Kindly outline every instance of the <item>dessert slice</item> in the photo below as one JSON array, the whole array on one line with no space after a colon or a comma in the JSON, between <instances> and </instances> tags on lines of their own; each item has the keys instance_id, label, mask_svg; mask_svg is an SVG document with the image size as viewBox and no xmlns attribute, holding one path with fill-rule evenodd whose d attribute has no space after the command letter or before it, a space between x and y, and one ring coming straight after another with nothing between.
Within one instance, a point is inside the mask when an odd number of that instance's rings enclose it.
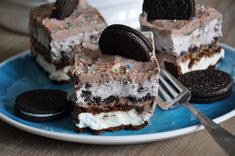
<instances>
[{"instance_id":1,"label":"dessert slice","mask_svg":"<svg viewBox=\"0 0 235 156\"><path fill-rule=\"evenodd\" d=\"M212 8L201 5L197 5L196 10L195 16L187 20L183 20L157 19L148 21L148 15L144 11L140 17L140 21L142 30L149 31L153 31L155 39L156 54L159 60L161 66L165 68L173 74L173 75L178 76L194 70L201 70L206 69L217 64L220 59L224 57L224 50L219 46L218 40L222 35L222 16L219 12Z\"/></svg>"},{"instance_id":2,"label":"dessert slice","mask_svg":"<svg viewBox=\"0 0 235 156\"><path fill-rule=\"evenodd\" d=\"M104 131L110 131L122 129L133 129L133 130L142 128L146 126L155 109L158 90L159 68L158 63L154 55L152 56L150 60L145 62L139 61L118 55L102 54L99 49L98 45L87 43L82 44L82 46L76 46L77 52L75 59L75 65L70 70L69 74L74 84L75 93L71 98L74 104L74 111L75 127L78 132L83 132L90 131L96 134L98 134ZM151 33L147 33L151 39L153 39L153 34ZM80 54L81 48L83 52ZM134 55L134 50L131 55Z\"/></svg>"},{"instance_id":3,"label":"dessert slice","mask_svg":"<svg viewBox=\"0 0 235 156\"><path fill-rule=\"evenodd\" d=\"M54 4L46 4L35 8L31 11L30 16L30 23L29 25L31 37L31 45L32 53L35 59L40 66L48 73L51 80L60 81L67 81L70 79L66 74L70 66L74 59L74 54L72 49L75 44L79 44L85 41L93 42L97 42L99 36L101 32L102 32L106 25L104 20L100 13L94 8L87 4L86 0L79 0L75 7L74 11L72 11L72 14L67 17L58 19L53 17L52 14L64 16L68 11L64 12L60 14L59 10L53 12ZM71 9L67 4L63 9L67 10ZM62 3L60 2L64 0L58 0L56 4ZM68 0L63 3L69 2L74 0Z\"/></svg>"}]
</instances>

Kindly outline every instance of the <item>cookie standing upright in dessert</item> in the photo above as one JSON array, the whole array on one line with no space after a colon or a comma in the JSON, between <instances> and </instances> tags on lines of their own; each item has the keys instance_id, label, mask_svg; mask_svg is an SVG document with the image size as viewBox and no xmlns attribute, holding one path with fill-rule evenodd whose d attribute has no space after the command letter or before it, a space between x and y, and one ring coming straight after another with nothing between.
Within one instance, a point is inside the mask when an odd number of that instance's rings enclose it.
<instances>
[{"instance_id":1,"label":"cookie standing upright in dessert","mask_svg":"<svg viewBox=\"0 0 235 156\"><path fill-rule=\"evenodd\" d=\"M32 53L36 60L39 65L48 73L51 80L59 81L68 81L70 78L65 74L67 73L71 63L74 59L74 54L72 49L75 44L79 44L85 41L96 42L101 32L105 28L106 24L103 18L99 12L94 8L87 4L86 0L57 0L56 4L46 4L35 8L31 11L30 16L30 21L29 25L31 37L31 45ZM62 7L58 6L61 5Z\"/></svg>"},{"instance_id":2,"label":"cookie standing upright in dessert","mask_svg":"<svg viewBox=\"0 0 235 156\"><path fill-rule=\"evenodd\" d=\"M99 43L101 51L99 49L98 45L84 43L82 47L83 49L83 53L77 53L74 66L70 69L70 76L74 84L75 94L71 98L74 104L74 115L76 130L80 132L87 131L91 131L96 134L105 131L110 131L122 129L139 129L146 126L155 109L158 90L159 66L154 53L153 33L149 32L144 34L149 38L147 40L143 35L131 28L121 25L113 25L105 29L101 36ZM149 41L148 40L153 41L149 43L150 47L144 43ZM82 46L78 46L79 50Z\"/></svg>"},{"instance_id":3,"label":"cookie standing upright in dessert","mask_svg":"<svg viewBox=\"0 0 235 156\"><path fill-rule=\"evenodd\" d=\"M153 0L145 0L143 7L143 12L140 17L140 22L142 30L153 31L155 37L155 41L156 53L162 67L164 67L174 75L176 76L184 74L191 71L197 70L201 70L206 69L217 64L224 56L224 50L219 46L218 40L222 35L222 16L219 12L212 8L203 5L199 5L195 6L194 0L179 0L181 1L173 0L161 0L157 1ZM172 5L164 5L160 3L168 3ZM168 10L167 13L164 13L164 10ZM153 5L155 9L151 9Z\"/></svg>"}]
</instances>

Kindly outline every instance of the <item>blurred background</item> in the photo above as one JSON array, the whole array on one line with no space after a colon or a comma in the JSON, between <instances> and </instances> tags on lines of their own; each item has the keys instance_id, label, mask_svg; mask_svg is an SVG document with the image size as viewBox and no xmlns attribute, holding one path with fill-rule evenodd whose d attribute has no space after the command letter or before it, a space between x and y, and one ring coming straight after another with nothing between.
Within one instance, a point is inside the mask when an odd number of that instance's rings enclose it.
<instances>
[{"instance_id":1,"label":"blurred background","mask_svg":"<svg viewBox=\"0 0 235 156\"><path fill-rule=\"evenodd\" d=\"M107 0L88 0L89 3L95 7L98 8L107 21L108 24L117 23L124 23L131 26L136 28L139 27L138 18L139 13L140 15L142 4L142 0L119 0L115 1ZM27 33L28 29L27 30L28 16L29 12L31 8L40 5L40 4L53 2L56 0L1 0L0 3L0 25L12 30L23 33Z\"/></svg>"},{"instance_id":2,"label":"blurred background","mask_svg":"<svg viewBox=\"0 0 235 156\"><path fill-rule=\"evenodd\" d=\"M56 0L0 0L0 50L1 54L5 53L0 57L0 61L10 56L18 51L19 52L23 50L29 49L29 44L27 35L28 27L28 15L31 8L40 5L40 4L53 2ZM118 23L122 23L130 26L135 28L139 28L139 14L141 13L143 0L88 0L89 3L95 7L97 7L107 21L108 24ZM235 0L228 0L224 1L220 0L196 0L196 3L204 3L215 8L221 12L224 16L223 33L224 33L223 42L230 45L235 47L235 41L234 43L235 35Z\"/></svg>"}]
</instances>

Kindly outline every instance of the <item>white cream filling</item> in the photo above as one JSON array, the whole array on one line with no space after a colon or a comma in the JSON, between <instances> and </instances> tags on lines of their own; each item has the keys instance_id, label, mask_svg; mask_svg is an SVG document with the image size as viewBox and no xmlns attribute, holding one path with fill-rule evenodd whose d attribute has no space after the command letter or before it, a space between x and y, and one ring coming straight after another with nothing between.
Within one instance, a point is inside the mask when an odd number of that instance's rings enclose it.
<instances>
[{"instance_id":1,"label":"white cream filling","mask_svg":"<svg viewBox=\"0 0 235 156\"><path fill-rule=\"evenodd\" d=\"M74 57L73 50L73 46L79 44L83 42L97 42L100 31L95 30L88 32L81 32L81 33L70 36L63 40L53 40L49 42L49 40L47 37L47 36L44 31L40 28L36 28L31 26L31 33L38 43L47 49L51 49L50 54L53 60L59 60L63 57L61 56L65 56L70 59L71 59Z\"/></svg>"},{"instance_id":2,"label":"white cream filling","mask_svg":"<svg viewBox=\"0 0 235 156\"><path fill-rule=\"evenodd\" d=\"M220 53L217 53L210 57L205 56L200 59L199 61L195 62L191 68L188 67L190 60L184 62L180 62L179 65L179 66L181 69L182 74L184 74L191 71L200 70L204 70L211 66L217 65L215 64L222 58L224 58L224 48L223 50L222 48Z\"/></svg>"},{"instance_id":3,"label":"white cream filling","mask_svg":"<svg viewBox=\"0 0 235 156\"><path fill-rule=\"evenodd\" d=\"M153 113L145 114L146 115L138 114L138 112L134 109L132 109L132 110L124 112L125 111L119 111L104 113L102 113L94 115L90 113L80 113L77 117L79 123L76 123L76 127L83 128L89 127L90 128L94 130L98 130L105 129L113 127L117 127L123 125L130 125L137 126L146 123L144 122L149 120L152 114Z\"/></svg>"},{"instance_id":4,"label":"white cream filling","mask_svg":"<svg viewBox=\"0 0 235 156\"><path fill-rule=\"evenodd\" d=\"M90 91L91 93L91 97L100 97L102 101L110 96L125 97L126 97L130 96L135 97L138 99L139 99L146 96L148 93L152 96L157 96L158 92L158 79L157 79L153 81L145 80L141 86L137 83L128 83L126 84L119 81L114 80L112 81L106 82L102 84L96 85L98 84L93 85L89 88L87 89L84 84L80 89L76 91L77 102L80 103L84 103L86 97L82 97L83 91ZM139 88L141 87L143 88L140 92Z\"/></svg>"},{"instance_id":5,"label":"white cream filling","mask_svg":"<svg viewBox=\"0 0 235 156\"><path fill-rule=\"evenodd\" d=\"M83 42L97 42L98 37L99 35L99 31L95 31L95 30L91 32L85 32L78 34L75 36L71 36L65 39L66 40L57 41L55 40L51 41L50 45L51 49L51 56L54 60L58 60L62 58L63 54L64 55L70 59L74 57L73 50L73 46L79 44Z\"/></svg>"},{"instance_id":6,"label":"white cream filling","mask_svg":"<svg viewBox=\"0 0 235 156\"><path fill-rule=\"evenodd\" d=\"M37 54L34 54L36 58L36 60L41 67L47 72L49 73L49 77L51 80L62 81L68 81L70 79L68 75L67 76L68 69L69 71L70 66L67 66L62 69L58 70L56 69L55 65L48 63L40 54L36 53Z\"/></svg>"},{"instance_id":7,"label":"white cream filling","mask_svg":"<svg viewBox=\"0 0 235 156\"><path fill-rule=\"evenodd\" d=\"M183 52L187 52L190 48L196 47L200 47L202 45L210 45L214 40L214 38L223 36L222 35L222 19L220 18L215 18L209 22L205 25L198 28L188 35L179 34L175 35L175 34L166 35L162 36L158 31L154 32L155 34L155 44L157 49L163 52L162 48L164 48L166 52L172 55L176 56L180 56Z\"/></svg>"}]
</instances>

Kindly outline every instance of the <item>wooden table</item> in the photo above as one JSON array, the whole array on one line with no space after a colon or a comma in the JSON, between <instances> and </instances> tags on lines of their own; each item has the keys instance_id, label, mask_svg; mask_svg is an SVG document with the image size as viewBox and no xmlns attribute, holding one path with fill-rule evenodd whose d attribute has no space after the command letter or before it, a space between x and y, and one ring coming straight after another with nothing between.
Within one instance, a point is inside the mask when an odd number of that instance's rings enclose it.
<instances>
[{"instance_id":1,"label":"wooden table","mask_svg":"<svg viewBox=\"0 0 235 156\"><path fill-rule=\"evenodd\" d=\"M143 156L152 155L156 156L159 155L167 155L180 156L184 155L197 156L221 156L226 155L215 143L205 130L197 133L163 141L152 143L135 145L115 146L106 146L88 145L71 143L53 140L30 134L8 125L0 120L0 155L4 156L7 155L85 155L95 155L99 156L108 155L145 155ZM218 9L224 16L224 36L222 41L227 44L235 47L235 0L229 0L224 1L220 0L199 0L202 1L206 1L206 3ZM0 62L11 56L24 50L29 49L29 38L25 36L8 31L0 28ZM235 117L234 117L221 124L221 125L234 134L235 134Z\"/></svg>"}]
</instances>

